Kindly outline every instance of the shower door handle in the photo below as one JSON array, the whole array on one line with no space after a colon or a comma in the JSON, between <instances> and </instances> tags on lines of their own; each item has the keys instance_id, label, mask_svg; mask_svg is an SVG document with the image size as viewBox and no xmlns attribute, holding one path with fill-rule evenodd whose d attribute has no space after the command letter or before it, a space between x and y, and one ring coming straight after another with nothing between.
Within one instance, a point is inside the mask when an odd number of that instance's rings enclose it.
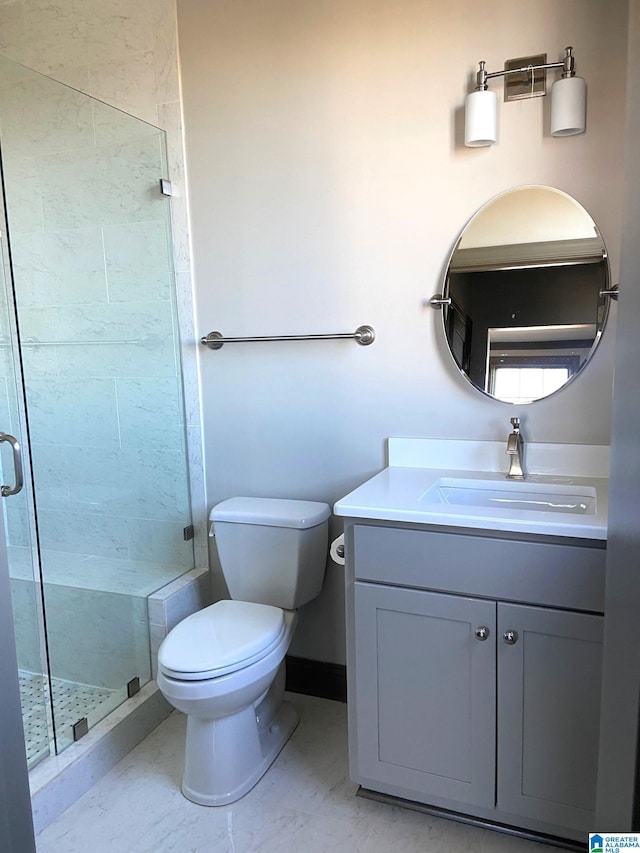
<instances>
[{"instance_id":1,"label":"shower door handle","mask_svg":"<svg viewBox=\"0 0 640 853\"><path fill-rule=\"evenodd\" d=\"M3 497L14 495L20 492L23 486L23 474L22 457L20 445L16 438L9 434L0 431L0 443L7 442L11 445L13 453L14 468L15 474L15 485L11 487L3 484L0 489L0 495Z\"/></svg>"}]
</instances>

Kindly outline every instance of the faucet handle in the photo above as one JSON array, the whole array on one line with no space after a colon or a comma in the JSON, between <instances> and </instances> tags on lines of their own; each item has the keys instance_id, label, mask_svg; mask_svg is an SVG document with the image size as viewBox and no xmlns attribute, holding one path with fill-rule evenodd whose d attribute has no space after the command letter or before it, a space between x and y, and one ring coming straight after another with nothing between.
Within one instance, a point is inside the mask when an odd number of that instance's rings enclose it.
<instances>
[{"instance_id":1,"label":"faucet handle","mask_svg":"<svg viewBox=\"0 0 640 853\"><path fill-rule=\"evenodd\" d=\"M511 417L510 421L515 431L518 432L520 427L520 418L518 417Z\"/></svg>"}]
</instances>

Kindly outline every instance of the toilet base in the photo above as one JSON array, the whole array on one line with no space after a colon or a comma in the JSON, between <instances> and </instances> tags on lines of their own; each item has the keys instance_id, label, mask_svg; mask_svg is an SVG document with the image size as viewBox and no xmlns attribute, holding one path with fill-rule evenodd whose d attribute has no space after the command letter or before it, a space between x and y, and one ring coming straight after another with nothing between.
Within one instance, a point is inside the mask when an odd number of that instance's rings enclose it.
<instances>
[{"instance_id":1,"label":"toilet base","mask_svg":"<svg viewBox=\"0 0 640 853\"><path fill-rule=\"evenodd\" d=\"M238 800L254 787L266 772L286 743L298 724L298 715L289 702L281 702L270 724L260 730L256 716L256 707L252 705L233 715L213 720L207 720L188 715L186 745L185 768L182 785L182 792L186 798L197 804L207 806L222 806Z\"/></svg>"}]
</instances>

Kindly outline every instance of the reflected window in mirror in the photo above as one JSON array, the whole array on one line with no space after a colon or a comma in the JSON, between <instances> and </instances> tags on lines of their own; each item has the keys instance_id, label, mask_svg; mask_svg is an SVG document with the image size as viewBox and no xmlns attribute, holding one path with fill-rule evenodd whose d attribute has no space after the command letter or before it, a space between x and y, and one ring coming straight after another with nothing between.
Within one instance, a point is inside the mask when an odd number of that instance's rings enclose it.
<instances>
[{"instance_id":1,"label":"reflected window in mirror","mask_svg":"<svg viewBox=\"0 0 640 853\"><path fill-rule=\"evenodd\" d=\"M570 374L567 368L551 366L541 367L532 367L528 365L521 367L496 367L492 372L489 388L491 395L503 401L519 404L529 403L535 400L553 393L567 382Z\"/></svg>"}]
</instances>

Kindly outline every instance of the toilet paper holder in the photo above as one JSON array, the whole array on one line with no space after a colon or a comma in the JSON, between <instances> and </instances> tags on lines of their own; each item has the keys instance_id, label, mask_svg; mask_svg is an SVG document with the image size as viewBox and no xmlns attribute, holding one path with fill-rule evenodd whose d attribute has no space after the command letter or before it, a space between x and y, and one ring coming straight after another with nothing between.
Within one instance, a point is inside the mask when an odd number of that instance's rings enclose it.
<instances>
[{"instance_id":1,"label":"toilet paper holder","mask_svg":"<svg viewBox=\"0 0 640 853\"><path fill-rule=\"evenodd\" d=\"M345 565L344 533L335 538L330 546L330 558L336 563L340 565Z\"/></svg>"}]
</instances>

